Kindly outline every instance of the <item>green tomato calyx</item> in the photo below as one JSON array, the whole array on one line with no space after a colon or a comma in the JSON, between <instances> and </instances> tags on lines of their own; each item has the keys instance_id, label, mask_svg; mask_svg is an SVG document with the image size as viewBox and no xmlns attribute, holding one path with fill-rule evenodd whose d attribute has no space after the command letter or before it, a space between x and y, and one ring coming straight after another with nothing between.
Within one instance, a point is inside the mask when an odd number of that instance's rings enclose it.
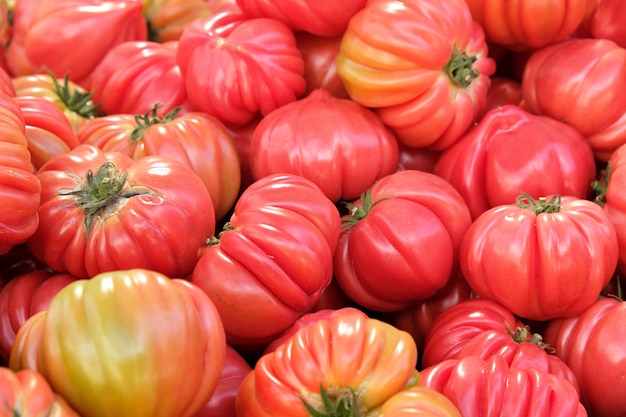
<instances>
[{"instance_id":1,"label":"green tomato calyx","mask_svg":"<svg viewBox=\"0 0 626 417\"><path fill-rule=\"evenodd\" d=\"M135 142L142 139L146 130L150 127L157 124L165 124L173 120L182 108L182 106L179 106L173 109L164 116L160 118L157 113L158 109L161 105L158 103L145 113L134 117L136 124L136 126L131 133L130 137L131 141Z\"/></svg>"},{"instance_id":2,"label":"green tomato calyx","mask_svg":"<svg viewBox=\"0 0 626 417\"><path fill-rule=\"evenodd\" d=\"M561 206L561 195L553 195L549 201L546 197L540 197L536 202L529 194L523 193L515 199L517 204L519 208L527 209L533 211L536 215L543 213L559 213Z\"/></svg>"},{"instance_id":3,"label":"green tomato calyx","mask_svg":"<svg viewBox=\"0 0 626 417\"><path fill-rule=\"evenodd\" d=\"M353 389L349 387L332 386L325 388L320 383L320 393L310 393L307 399L300 398L309 413L311 417L357 417L365 415L364 407L361 403L359 394Z\"/></svg>"},{"instance_id":4,"label":"green tomato calyx","mask_svg":"<svg viewBox=\"0 0 626 417\"><path fill-rule=\"evenodd\" d=\"M463 52L458 51L453 53L450 59L444 68L444 70L452 81L456 84L464 88L470 86L473 80L477 78L480 74L477 70L473 68L473 64L477 61L477 56L469 56Z\"/></svg>"},{"instance_id":5,"label":"green tomato calyx","mask_svg":"<svg viewBox=\"0 0 626 417\"><path fill-rule=\"evenodd\" d=\"M384 196L372 202L371 191L367 189L361 196L360 201L361 205L356 205L351 202L342 202L349 212L349 214L341 217L341 228L342 232L347 232L351 229L361 220L367 217L372 208L381 201L387 199L394 197L388 196Z\"/></svg>"},{"instance_id":6,"label":"green tomato calyx","mask_svg":"<svg viewBox=\"0 0 626 417\"><path fill-rule=\"evenodd\" d=\"M92 99L92 93L84 91L79 86L70 87L69 75L66 75L63 79L63 84L61 85L58 79L53 73L49 71L49 75L52 77L55 92L65 107L70 111L86 119L90 119L99 115L100 104L95 104Z\"/></svg>"}]
</instances>

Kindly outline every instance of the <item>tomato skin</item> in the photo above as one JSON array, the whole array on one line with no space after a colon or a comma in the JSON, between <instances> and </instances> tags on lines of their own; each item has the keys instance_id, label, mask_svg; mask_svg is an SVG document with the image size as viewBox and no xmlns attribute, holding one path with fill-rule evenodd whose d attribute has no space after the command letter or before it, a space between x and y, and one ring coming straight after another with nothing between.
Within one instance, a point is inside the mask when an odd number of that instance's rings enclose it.
<instances>
[{"instance_id":1,"label":"tomato skin","mask_svg":"<svg viewBox=\"0 0 626 417\"><path fill-rule=\"evenodd\" d=\"M491 83L487 95L486 105L483 113L479 120L490 110L509 104L516 105L521 107L523 104L523 99L521 83L510 76L492 76L490 79Z\"/></svg>"},{"instance_id":2,"label":"tomato skin","mask_svg":"<svg viewBox=\"0 0 626 417\"><path fill-rule=\"evenodd\" d=\"M417 358L417 350L409 334L381 321L369 318L361 312L351 309L335 316L332 320L321 320L300 329L291 337L273 351L260 357L252 372L248 374L242 383L236 399L237 417L304 417L310 415L301 401L301 397L310 403L319 404L320 388L344 390L350 388L358 393L360 405L366 410L377 408L396 393L418 383L419 375L415 369Z\"/></svg>"},{"instance_id":3,"label":"tomato skin","mask_svg":"<svg viewBox=\"0 0 626 417\"><path fill-rule=\"evenodd\" d=\"M593 152L586 138L575 129L545 116L534 115L515 105L506 105L490 111L453 146L441 153L433 172L452 184L465 199L474 219L488 209L500 205L514 203L521 191L535 198L550 194L569 195L587 199L591 194L591 183L596 176L596 166Z\"/></svg>"},{"instance_id":4,"label":"tomato skin","mask_svg":"<svg viewBox=\"0 0 626 417\"><path fill-rule=\"evenodd\" d=\"M573 371L579 381L581 400L588 410L591 416L614 417L623 416L626 411L626 402L622 393L626 390L625 370L626 366L626 356L623 349L625 341L623 330L626 320L626 304L622 301L611 297L601 298L577 316L555 319L548 322L544 333L544 340L555 348L556 353Z\"/></svg>"},{"instance_id":5,"label":"tomato skin","mask_svg":"<svg viewBox=\"0 0 626 417\"><path fill-rule=\"evenodd\" d=\"M496 355L487 360L474 356L467 356L460 359L449 359L421 371L421 385L435 390L447 396L458 408L464 417L479 417L502 416L521 417L525 416L566 417L587 417L587 412L580 402L576 389L567 381L559 377L531 367L527 368L510 367L503 357Z\"/></svg>"},{"instance_id":6,"label":"tomato skin","mask_svg":"<svg viewBox=\"0 0 626 417\"><path fill-rule=\"evenodd\" d=\"M307 32L315 35L327 37L339 36L343 34L351 18L366 5L367 0L346 0L339 5L334 3L322 2L311 0L278 0L269 2L264 0L235 0L238 6L248 18L255 18L266 17L280 20L286 24L295 32Z\"/></svg>"},{"instance_id":7,"label":"tomato skin","mask_svg":"<svg viewBox=\"0 0 626 417\"><path fill-rule=\"evenodd\" d=\"M147 40L147 25L142 13L143 6L140 1L120 0L103 2L95 0L64 0L60 1L42 1L33 16L24 39L24 52L36 74L48 69L58 77L62 78L68 75L72 81L89 91L92 71L112 47L126 41ZM88 36L95 26L111 36Z\"/></svg>"},{"instance_id":8,"label":"tomato skin","mask_svg":"<svg viewBox=\"0 0 626 417\"><path fill-rule=\"evenodd\" d=\"M611 278L616 268L618 256L618 244L615 228L601 207L591 201L563 195L560 200L560 208L537 214L529 208L513 204L498 206L488 210L479 216L468 229L461 244L460 253L460 265L466 280L479 297L495 300L521 317L541 321L579 314L591 305ZM549 201L558 196L547 196L544 203Z\"/></svg>"},{"instance_id":9,"label":"tomato skin","mask_svg":"<svg viewBox=\"0 0 626 417\"><path fill-rule=\"evenodd\" d=\"M338 99L325 90L317 89L304 98L285 105L264 117L255 129L250 146L250 160L252 173L256 180L271 174L290 173L302 176L314 182L332 202L356 199L377 180L396 171L398 162L398 147L396 138L372 111L349 99Z\"/></svg>"},{"instance_id":10,"label":"tomato skin","mask_svg":"<svg viewBox=\"0 0 626 417\"><path fill-rule=\"evenodd\" d=\"M74 128L65 113L55 104L49 100L42 97L20 96L13 98L22 111L24 118L28 147L35 170L39 169L42 165L54 156L70 151L80 144Z\"/></svg>"},{"instance_id":11,"label":"tomato skin","mask_svg":"<svg viewBox=\"0 0 626 417\"><path fill-rule=\"evenodd\" d=\"M212 11L208 0L144 0L144 13L150 29L150 39L156 42L163 43L173 41L177 41L180 37L186 25L199 18L210 16Z\"/></svg>"},{"instance_id":12,"label":"tomato skin","mask_svg":"<svg viewBox=\"0 0 626 417\"><path fill-rule=\"evenodd\" d=\"M0 92L0 207L6 208L0 213L0 254L6 254L16 245L26 242L35 232L39 225L38 209L41 198L41 183L34 173L26 136L24 116L20 108L11 96Z\"/></svg>"},{"instance_id":13,"label":"tomato skin","mask_svg":"<svg viewBox=\"0 0 626 417\"><path fill-rule=\"evenodd\" d=\"M16 2L13 11L13 21L11 33L11 41L7 44L5 52L5 58L8 72L12 76L19 76L32 74L35 72L28 58L26 57L24 49L24 41L34 16L43 0L21 0Z\"/></svg>"},{"instance_id":14,"label":"tomato skin","mask_svg":"<svg viewBox=\"0 0 626 417\"><path fill-rule=\"evenodd\" d=\"M425 147L435 150L443 150L455 142L476 120L484 107L489 83L489 76L495 72L495 62L489 57L482 29L473 20L464 0L411 0L401 2L386 0L370 2L352 18L343 36L337 61L337 70L351 98L365 106L375 108L385 123L391 128L401 142L413 147ZM454 66L458 71L446 71Z\"/></svg>"},{"instance_id":15,"label":"tomato skin","mask_svg":"<svg viewBox=\"0 0 626 417\"><path fill-rule=\"evenodd\" d=\"M377 311L396 311L414 304L431 296L446 284L458 264L459 247L464 234L471 222L470 212L459 193L447 182L434 174L413 170L404 170L389 175L379 180L369 189L367 198L374 206L367 210L367 200L362 197L351 204L356 208L344 220L356 222L342 232L334 259L334 272L336 280L349 298L363 307ZM364 217L357 210L364 207L367 211Z\"/></svg>"},{"instance_id":16,"label":"tomato skin","mask_svg":"<svg viewBox=\"0 0 626 417\"><path fill-rule=\"evenodd\" d=\"M589 36L596 38L612 40L622 47L626 47L626 3L619 0L599 0L594 13L584 24Z\"/></svg>"},{"instance_id":17,"label":"tomato skin","mask_svg":"<svg viewBox=\"0 0 626 417\"><path fill-rule=\"evenodd\" d=\"M80 417L67 403L62 397L52 391L51 387L42 374L32 370L26 369L15 372L6 367L0 367L0 395L3 400L1 415L6 416L35 417L47 416L48 417Z\"/></svg>"},{"instance_id":18,"label":"tomato skin","mask_svg":"<svg viewBox=\"0 0 626 417\"><path fill-rule=\"evenodd\" d=\"M46 309L54 295L63 288L77 279L69 274L59 274L45 270L39 270L16 276L7 283L0 292L0 356L4 361L8 362L12 346L18 331L28 318L37 313Z\"/></svg>"},{"instance_id":19,"label":"tomato skin","mask_svg":"<svg viewBox=\"0 0 626 417\"><path fill-rule=\"evenodd\" d=\"M106 271L144 267L174 277L184 278L190 274L207 237L214 233L215 219L210 195L201 179L188 167L167 157L157 155L147 156L136 161L120 153L105 152L92 145L82 143L72 151L52 158L37 173L43 189L39 210L40 226L29 240L29 247L35 256L56 271L69 273L80 278L87 278ZM126 177L119 192L113 199L86 221L86 214L78 205L79 196L63 194L73 190L84 190L89 170L95 175L106 162L113 162L118 172L126 171Z\"/></svg>"},{"instance_id":20,"label":"tomato skin","mask_svg":"<svg viewBox=\"0 0 626 417\"><path fill-rule=\"evenodd\" d=\"M483 27L487 40L495 44L500 45L512 50L524 50L540 48L547 45L561 41L573 35L577 29L592 13L596 7L596 0L561 0L549 2L538 0L515 3L499 0L465 0L471 11L473 18Z\"/></svg>"},{"instance_id":21,"label":"tomato skin","mask_svg":"<svg viewBox=\"0 0 626 417\"><path fill-rule=\"evenodd\" d=\"M33 369L45 376L54 390L64 397L83 417L95 417L130 414L137 416L192 416L204 406L216 388L224 365L226 345L220 318L214 306L202 291L186 280L171 278L150 270L132 269L103 273L86 280L79 280L63 288L51 301L48 309L31 317L18 332L9 363L11 370ZM105 390L108 396L97 395Z\"/></svg>"},{"instance_id":22,"label":"tomato skin","mask_svg":"<svg viewBox=\"0 0 626 417\"><path fill-rule=\"evenodd\" d=\"M264 18L246 19L238 9L229 8L208 18L197 19L186 26L178 42L177 60L186 83L190 109L203 111L215 116L227 124L244 124L250 121L258 114L266 115L277 108L294 101L305 91L304 62L293 33L284 23L274 19Z\"/></svg>"},{"instance_id":23,"label":"tomato skin","mask_svg":"<svg viewBox=\"0 0 626 417\"><path fill-rule=\"evenodd\" d=\"M211 197L216 219L221 219L232 207L239 193L241 178L240 160L238 150L230 132L217 118L202 112L190 112L179 115L174 111L162 117L155 116L153 112L149 112L138 120L139 115L129 114L114 114L91 119L82 126L77 133L79 142L93 145L107 152L120 152L136 160L148 156L162 156L170 158L187 166L197 174L205 185ZM135 137L136 130L141 133Z\"/></svg>"},{"instance_id":24,"label":"tomato skin","mask_svg":"<svg viewBox=\"0 0 626 417\"><path fill-rule=\"evenodd\" d=\"M336 247L340 230L340 215L335 206L314 183L302 177L291 174L276 174L256 181L245 190L237 201L232 214L223 231L218 235L219 241L211 244L202 252L190 280L205 291L214 302L222 318L229 343L236 345L263 345L271 341L314 305L332 278L332 255Z\"/></svg>"},{"instance_id":25,"label":"tomato skin","mask_svg":"<svg viewBox=\"0 0 626 417\"><path fill-rule=\"evenodd\" d=\"M173 41L162 43L146 41L127 41L111 48L99 63L93 72L90 88L95 102L100 104L100 110L106 114L143 114L151 110L156 104L160 103L157 113L162 116L179 106L186 106L187 94L184 79L176 61L177 42Z\"/></svg>"},{"instance_id":26,"label":"tomato skin","mask_svg":"<svg viewBox=\"0 0 626 417\"><path fill-rule=\"evenodd\" d=\"M534 52L528 59L524 68L522 82L522 89L525 107L532 113L545 115L568 124L582 133L590 143L596 157L602 161L607 161L614 150L622 144L626 143L626 97L614 89L615 83L626 77L626 49L607 39L576 38L550 45Z\"/></svg>"}]
</instances>

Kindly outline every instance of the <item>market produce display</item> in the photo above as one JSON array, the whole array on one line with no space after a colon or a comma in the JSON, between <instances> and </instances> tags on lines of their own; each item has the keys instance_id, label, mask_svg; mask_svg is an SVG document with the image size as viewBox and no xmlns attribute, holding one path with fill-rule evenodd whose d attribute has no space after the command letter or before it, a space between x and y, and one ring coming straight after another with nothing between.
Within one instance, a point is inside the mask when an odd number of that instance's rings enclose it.
<instances>
[{"instance_id":1,"label":"market produce display","mask_svg":"<svg viewBox=\"0 0 626 417\"><path fill-rule=\"evenodd\" d=\"M619 88L626 78L626 1L620 0L344 0L0 0L0 417L626 417L626 97Z\"/></svg>"}]
</instances>

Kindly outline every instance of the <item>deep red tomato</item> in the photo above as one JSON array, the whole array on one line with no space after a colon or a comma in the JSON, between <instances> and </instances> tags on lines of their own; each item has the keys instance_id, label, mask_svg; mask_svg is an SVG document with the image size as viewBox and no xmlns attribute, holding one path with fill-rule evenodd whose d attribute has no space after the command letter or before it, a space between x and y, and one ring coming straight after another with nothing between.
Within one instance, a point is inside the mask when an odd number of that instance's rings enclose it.
<instances>
[{"instance_id":1,"label":"deep red tomato","mask_svg":"<svg viewBox=\"0 0 626 417\"><path fill-rule=\"evenodd\" d=\"M428 147L434 150L442 150L453 144L476 120L483 110L490 82L488 77L495 72L495 62L489 57L482 29L472 18L469 9L463 0L410 0L404 1L384 0L370 2L352 18L343 36L337 63L337 70L350 96L364 106L375 108L385 123L392 128L401 142L413 147Z\"/></svg>"},{"instance_id":2,"label":"deep red tomato","mask_svg":"<svg viewBox=\"0 0 626 417\"><path fill-rule=\"evenodd\" d=\"M143 9L142 2L133 0L114 0L110 1L90 0L56 0L52 1L41 1L31 20L24 36L23 47L25 56L36 73L49 70L59 78L68 75L72 81L89 91L92 72L109 50L116 45L128 41L140 41L147 40L147 25L142 13ZM94 28L107 36L92 36Z\"/></svg>"},{"instance_id":3,"label":"deep red tomato","mask_svg":"<svg viewBox=\"0 0 626 417\"><path fill-rule=\"evenodd\" d=\"M100 62L93 72L90 89L93 101L100 105L100 110L107 114L144 114L159 104L158 113L161 117L177 107L185 105L187 98L185 81L177 64L176 59L177 41L172 41L163 43L142 41L128 41L112 47Z\"/></svg>"},{"instance_id":4,"label":"deep red tomato","mask_svg":"<svg viewBox=\"0 0 626 417\"><path fill-rule=\"evenodd\" d=\"M223 231L210 241L197 263L192 275L192 282L202 288L214 302L220 312L229 342L234 345L260 345L268 343L290 326L303 314L310 310L332 278L332 256L337 244L340 231L340 216L336 207L313 182L293 174L269 175L251 184L238 199L233 212Z\"/></svg>"},{"instance_id":5,"label":"deep red tomato","mask_svg":"<svg viewBox=\"0 0 626 417\"><path fill-rule=\"evenodd\" d=\"M515 105L509 104L490 111L454 145L441 153L433 172L452 184L464 198L474 219L493 206L513 204L522 191L534 198L550 194L557 194L588 198L592 193L591 184L596 176L596 165L593 152L586 138L574 128L547 117L532 114Z\"/></svg>"},{"instance_id":6,"label":"deep red tomato","mask_svg":"<svg viewBox=\"0 0 626 417\"><path fill-rule=\"evenodd\" d=\"M464 235L460 251L460 265L466 280L479 297L497 301L520 317L541 321L578 314L593 304L615 271L618 258L618 243L615 227L601 207L591 201L568 196L543 196L537 201L522 195L516 203L498 206L486 211L475 220Z\"/></svg>"},{"instance_id":7,"label":"deep red tomato","mask_svg":"<svg viewBox=\"0 0 626 417\"><path fill-rule=\"evenodd\" d=\"M39 270L19 275L10 280L0 291L0 357L7 363L17 333L26 320L35 314L46 309L54 295L63 288L77 279L69 274L58 274L45 270Z\"/></svg>"},{"instance_id":8,"label":"deep red tomato","mask_svg":"<svg viewBox=\"0 0 626 417\"><path fill-rule=\"evenodd\" d=\"M334 274L337 281L348 297L361 306L376 311L395 311L408 307L433 295L446 284L458 265L459 247L463 236L471 223L471 217L467 206L458 192L448 183L436 175L422 171L404 170L389 175L379 180L359 199L348 205L350 213L343 217L343 228L334 258Z\"/></svg>"},{"instance_id":9,"label":"deep red tomato","mask_svg":"<svg viewBox=\"0 0 626 417\"><path fill-rule=\"evenodd\" d=\"M398 163L398 146L396 138L375 113L352 100L336 98L324 89L317 89L306 97L283 106L264 117L258 124L254 132L250 146L250 160L253 177L259 179L271 174L290 173L302 176L314 182L332 202L356 199L377 180L396 171Z\"/></svg>"},{"instance_id":10,"label":"deep red tomato","mask_svg":"<svg viewBox=\"0 0 626 417\"><path fill-rule=\"evenodd\" d=\"M200 178L205 185L211 197L216 219L221 219L232 207L239 193L241 174L238 149L229 131L217 118L202 112L189 112L178 116L178 109L174 109L162 117L158 116L158 106L142 114L115 114L94 118L86 122L77 133L79 142L93 145L107 152L120 152L136 161L146 156L164 156L179 162L193 170Z\"/></svg>"},{"instance_id":11,"label":"deep red tomato","mask_svg":"<svg viewBox=\"0 0 626 417\"><path fill-rule=\"evenodd\" d=\"M46 162L53 157L70 151L80 144L73 126L66 114L61 108L51 101L43 97L31 96L18 96L13 98L22 111L24 117L26 137L28 141L28 148L31 155L31 161L36 171Z\"/></svg>"},{"instance_id":12,"label":"deep red tomato","mask_svg":"<svg viewBox=\"0 0 626 417\"><path fill-rule=\"evenodd\" d=\"M623 330L626 325L626 303L613 297L599 299L579 315L573 317L553 320L548 323L544 332L544 340L555 348L556 353L573 371L579 381L581 400L589 412L590 416L609 417L621 417L626 415L626 399L623 394L626 390L626 335Z\"/></svg>"},{"instance_id":13,"label":"deep red tomato","mask_svg":"<svg viewBox=\"0 0 626 417\"><path fill-rule=\"evenodd\" d=\"M0 93L0 174L0 207L4 208L0 212L0 254L4 254L10 251L15 245L23 243L34 234L39 224L38 209L41 197L41 185L39 180L33 172L33 167L26 137L24 117L20 108L13 98L4 93Z\"/></svg>"},{"instance_id":14,"label":"deep red tomato","mask_svg":"<svg viewBox=\"0 0 626 417\"><path fill-rule=\"evenodd\" d=\"M8 368L4 367L0 367L0 396L3 400L0 406L0 415L5 416L34 417L48 416L49 417L80 417L67 403L64 399L53 391L50 385L43 375L35 371L27 369L15 372Z\"/></svg>"},{"instance_id":15,"label":"deep red tomato","mask_svg":"<svg viewBox=\"0 0 626 417\"><path fill-rule=\"evenodd\" d=\"M206 239L214 234L215 218L210 195L201 179L191 168L165 156L147 156L136 161L120 153L105 152L92 145L82 143L72 151L52 158L36 173L42 185L41 204L39 210L40 226L28 242L33 254L56 271L69 273L80 278L91 277L101 272L122 269L145 268L174 277L187 277L194 267Z\"/></svg>"},{"instance_id":16,"label":"deep red tomato","mask_svg":"<svg viewBox=\"0 0 626 417\"><path fill-rule=\"evenodd\" d=\"M514 50L536 49L563 40L571 36L578 28L593 12L596 6L596 0L559 0L555 1L529 0L521 2L512 2L501 0L465 0L471 11L473 17L484 29L487 40L493 43Z\"/></svg>"},{"instance_id":17,"label":"deep red tomato","mask_svg":"<svg viewBox=\"0 0 626 417\"><path fill-rule=\"evenodd\" d=\"M352 16L366 6L367 0L343 0L340 7L338 3L312 0L275 0L271 1L259 0L236 0L237 4L247 17L252 18L267 17L280 20L285 23L295 32L302 31L325 37L339 36L343 34Z\"/></svg>"},{"instance_id":18,"label":"deep red tomato","mask_svg":"<svg viewBox=\"0 0 626 417\"><path fill-rule=\"evenodd\" d=\"M255 181L251 170L250 149L253 135L256 128L263 116L259 115L247 123L242 125L234 125L230 124L226 126L230 133L235 143L239 155L241 175L240 193Z\"/></svg>"},{"instance_id":19,"label":"deep red tomato","mask_svg":"<svg viewBox=\"0 0 626 417\"><path fill-rule=\"evenodd\" d=\"M47 309L30 317L19 330L11 354L9 365L12 370L31 369L40 372L49 382L54 391L60 394L83 417L97 417L130 415L138 417L192 417L205 405L218 385L224 365L226 345L224 332L218 312L205 294L187 280L172 278L144 268L103 273L88 279L78 280L64 287L52 299Z\"/></svg>"},{"instance_id":20,"label":"deep red tomato","mask_svg":"<svg viewBox=\"0 0 626 417\"><path fill-rule=\"evenodd\" d=\"M399 155L398 170L405 170L410 169L424 171L433 173L435 165L441 153L440 151L435 151L424 148L416 148L410 147L402 143L399 143Z\"/></svg>"},{"instance_id":21,"label":"deep red tomato","mask_svg":"<svg viewBox=\"0 0 626 417\"><path fill-rule=\"evenodd\" d=\"M587 417L587 412L580 402L578 393L573 385L566 380L557 376L531 367L527 368L510 367L503 357L496 355L487 360L474 356L469 356L459 359L449 359L421 371L421 385L435 390L443 394L453 402L464 417L514 416L519 417Z\"/></svg>"},{"instance_id":22,"label":"deep red tomato","mask_svg":"<svg viewBox=\"0 0 626 417\"><path fill-rule=\"evenodd\" d=\"M244 124L250 121L258 114L266 115L277 108L294 101L305 92L304 62L291 29L279 20L267 18L245 18L238 9L229 8L208 18L197 19L186 26L178 42L177 60L186 83L190 109L203 111L218 117L223 123Z\"/></svg>"},{"instance_id":23,"label":"deep red tomato","mask_svg":"<svg viewBox=\"0 0 626 417\"><path fill-rule=\"evenodd\" d=\"M626 96L613 87L626 77L626 49L607 39L575 38L549 45L534 52L527 61L523 71L522 86L524 106L532 113L545 115L571 126L579 131L588 139L598 159L606 162L614 150L626 142Z\"/></svg>"},{"instance_id":24,"label":"deep red tomato","mask_svg":"<svg viewBox=\"0 0 626 417\"><path fill-rule=\"evenodd\" d=\"M312 415L305 406L305 402L323 415L337 415L327 411L322 398L325 392L334 407L342 407L364 415L370 410L380 407L391 397L404 389L419 384L419 374L415 368L418 352L410 335L386 323L369 317L357 309L349 309L336 313L333 318L319 320L301 328L273 351L263 355L256 363L252 372L247 375L240 387L236 400L237 417L303 417Z\"/></svg>"},{"instance_id":25,"label":"deep red tomato","mask_svg":"<svg viewBox=\"0 0 626 417\"><path fill-rule=\"evenodd\" d=\"M487 99L485 108L483 113L479 119L483 117L489 110L494 109L509 104L521 106L523 101L522 94L521 83L510 76L491 76L491 84L487 94Z\"/></svg>"},{"instance_id":26,"label":"deep red tomato","mask_svg":"<svg viewBox=\"0 0 626 417\"><path fill-rule=\"evenodd\" d=\"M147 5L144 9L144 13L150 31L149 36L151 40L160 43L178 40L187 24L191 23L193 20L210 16L212 12L210 5L211 2L207 0L143 0Z\"/></svg>"},{"instance_id":27,"label":"deep red tomato","mask_svg":"<svg viewBox=\"0 0 626 417\"><path fill-rule=\"evenodd\" d=\"M619 0L598 0L594 14L584 24L589 35L595 38L606 39L612 40L622 47L626 48L626 2Z\"/></svg>"}]
</instances>

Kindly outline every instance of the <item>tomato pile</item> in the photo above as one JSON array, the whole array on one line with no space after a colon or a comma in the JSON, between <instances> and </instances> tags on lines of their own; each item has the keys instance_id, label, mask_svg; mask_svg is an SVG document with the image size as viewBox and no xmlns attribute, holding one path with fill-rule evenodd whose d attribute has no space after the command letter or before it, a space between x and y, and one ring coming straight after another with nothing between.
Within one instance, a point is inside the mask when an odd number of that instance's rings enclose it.
<instances>
[{"instance_id":1,"label":"tomato pile","mask_svg":"<svg viewBox=\"0 0 626 417\"><path fill-rule=\"evenodd\" d=\"M626 78L626 3L622 0L342 0L0 0L0 343L0 416L161 417L586 417L626 417L626 307L622 295L626 274L626 95L618 88Z\"/></svg>"}]
</instances>

